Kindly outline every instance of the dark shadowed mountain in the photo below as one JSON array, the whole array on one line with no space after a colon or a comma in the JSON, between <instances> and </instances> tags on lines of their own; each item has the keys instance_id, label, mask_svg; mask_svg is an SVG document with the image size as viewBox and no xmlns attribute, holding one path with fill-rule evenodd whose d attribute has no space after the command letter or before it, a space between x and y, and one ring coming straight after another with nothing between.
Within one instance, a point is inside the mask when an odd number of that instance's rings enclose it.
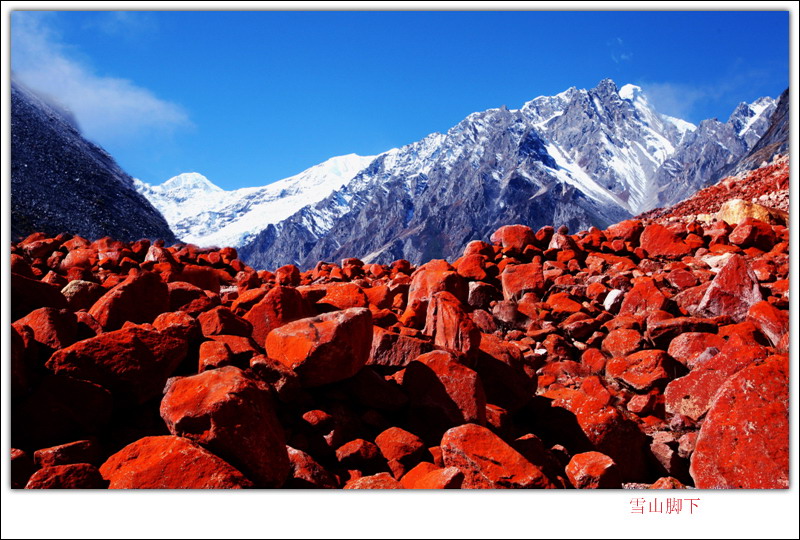
<instances>
[{"instance_id":1,"label":"dark shadowed mountain","mask_svg":"<svg viewBox=\"0 0 800 540\"><path fill-rule=\"evenodd\" d=\"M109 236L122 240L134 240L142 238L163 239L169 243L177 241L166 221L147 199L133 189L133 181L103 149L85 139L77 129L75 122L16 81L12 81L11 118L11 238L21 238L37 230L52 235L63 233L75 234L91 239Z\"/></svg>"}]
</instances>

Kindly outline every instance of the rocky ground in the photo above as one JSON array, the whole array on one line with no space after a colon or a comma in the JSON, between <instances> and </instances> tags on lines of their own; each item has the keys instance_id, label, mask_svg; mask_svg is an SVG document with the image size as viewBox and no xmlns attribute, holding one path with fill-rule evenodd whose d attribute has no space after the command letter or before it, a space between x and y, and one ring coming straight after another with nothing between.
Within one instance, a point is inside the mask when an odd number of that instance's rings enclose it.
<instances>
[{"instance_id":1,"label":"rocky ground","mask_svg":"<svg viewBox=\"0 0 800 540\"><path fill-rule=\"evenodd\" d=\"M755 204L724 215L722 205L690 206L575 234L547 227L534 231L520 224L499 228L488 242L472 241L456 261L434 260L415 268L402 259L386 266L347 259L302 273L294 266L259 272L240 262L234 249L206 250L182 246L34 234L11 247L12 486L18 488L516 488L789 488L788 398L788 230L780 214L765 216L760 195L746 189L748 178L727 181ZM717 215L704 221L671 218L701 213ZM720 186L703 191L716 198Z\"/></svg>"}]
</instances>

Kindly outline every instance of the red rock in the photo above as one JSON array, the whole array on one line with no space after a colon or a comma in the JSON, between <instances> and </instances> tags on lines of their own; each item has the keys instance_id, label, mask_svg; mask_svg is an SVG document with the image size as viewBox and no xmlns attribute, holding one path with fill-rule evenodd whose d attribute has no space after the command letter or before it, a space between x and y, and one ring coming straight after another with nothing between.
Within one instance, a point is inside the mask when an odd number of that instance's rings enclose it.
<instances>
[{"instance_id":1,"label":"red rock","mask_svg":"<svg viewBox=\"0 0 800 540\"><path fill-rule=\"evenodd\" d=\"M568 316L581 311L583 306L571 299L569 293L554 293L549 296L547 300L547 304L553 316L558 320L560 320Z\"/></svg>"},{"instance_id":2,"label":"red rock","mask_svg":"<svg viewBox=\"0 0 800 540\"><path fill-rule=\"evenodd\" d=\"M298 374L303 385L307 387L319 386L352 377L366 364L370 352L372 331L371 312L365 308L351 308L289 323L270 332L266 341L266 349L269 356L294 370Z\"/></svg>"},{"instance_id":3,"label":"red rock","mask_svg":"<svg viewBox=\"0 0 800 540\"><path fill-rule=\"evenodd\" d=\"M403 486L388 473L383 472L370 476L364 476L346 483L343 489L403 489Z\"/></svg>"},{"instance_id":4,"label":"red rock","mask_svg":"<svg viewBox=\"0 0 800 540\"><path fill-rule=\"evenodd\" d=\"M295 265L289 264L279 268L275 271L276 281L279 285L295 287L300 284L300 271Z\"/></svg>"},{"instance_id":5,"label":"red rock","mask_svg":"<svg viewBox=\"0 0 800 540\"><path fill-rule=\"evenodd\" d=\"M430 473L442 469L430 462L421 462L401 477L400 481L402 486L406 489L413 489L417 481L418 481Z\"/></svg>"},{"instance_id":6,"label":"red rock","mask_svg":"<svg viewBox=\"0 0 800 540\"><path fill-rule=\"evenodd\" d=\"M626 408L630 411L640 416L644 416L649 414L652 412L657 400L657 395L651 392L647 394L641 394L633 396L627 404Z\"/></svg>"},{"instance_id":7,"label":"red rock","mask_svg":"<svg viewBox=\"0 0 800 540\"><path fill-rule=\"evenodd\" d=\"M37 469L33 461L27 453L20 449L12 448L11 452L10 467L11 489L20 489L24 488L30 478Z\"/></svg>"},{"instance_id":8,"label":"red rock","mask_svg":"<svg viewBox=\"0 0 800 540\"><path fill-rule=\"evenodd\" d=\"M28 326L33 332L35 341L44 346L56 350L69 346L77 340L78 328L76 316L70 311L66 309L45 308L36 309L13 324Z\"/></svg>"},{"instance_id":9,"label":"red rock","mask_svg":"<svg viewBox=\"0 0 800 540\"><path fill-rule=\"evenodd\" d=\"M664 294L659 290L651 279L645 279L636 283L632 289L626 293L619 311L619 315L628 315L636 317L646 317L653 312L659 310L664 310L668 304L668 300Z\"/></svg>"},{"instance_id":10,"label":"red rock","mask_svg":"<svg viewBox=\"0 0 800 540\"><path fill-rule=\"evenodd\" d=\"M685 485L678 480L672 477L661 477L648 488L651 489L687 489L686 485Z\"/></svg>"},{"instance_id":11,"label":"red rock","mask_svg":"<svg viewBox=\"0 0 800 540\"><path fill-rule=\"evenodd\" d=\"M661 257L671 259L679 259L691 253L691 248L668 229L662 225L655 223L651 223L644 228L640 238L640 247L645 250L650 258L657 257Z\"/></svg>"},{"instance_id":12,"label":"red rock","mask_svg":"<svg viewBox=\"0 0 800 540\"><path fill-rule=\"evenodd\" d=\"M521 264L509 265L504 268L500 276L503 293L504 300L517 300L527 293L533 293L539 297L545 292L545 281L541 261L537 256L534 261L528 264Z\"/></svg>"},{"instance_id":13,"label":"red rock","mask_svg":"<svg viewBox=\"0 0 800 540\"><path fill-rule=\"evenodd\" d=\"M408 294L407 306L412 306L417 302L421 304L423 310L433 295L438 292L445 291L449 292L461 302L466 302L468 293L466 281L456 272L450 264L443 260L433 260L417 268L413 275Z\"/></svg>"},{"instance_id":14,"label":"red rock","mask_svg":"<svg viewBox=\"0 0 800 540\"><path fill-rule=\"evenodd\" d=\"M246 364L254 357L264 352L253 339L248 337L225 335L212 335L210 339L216 342L223 343L228 346L232 353L234 362Z\"/></svg>"},{"instance_id":15,"label":"red rock","mask_svg":"<svg viewBox=\"0 0 800 540\"><path fill-rule=\"evenodd\" d=\"M34 310L39 308L48 307L59 309L66 308L67 304L66 300L57 287L52 285L12 273L10 286L11 298L11 321L17 320Z\"/></svg>"},{"instance_id":16,"label":"red rock","mask_svg":"<svg viewBox=\"0 0 800 540\"><path fill-rule=\"evenodd\" d=\"M644 345L644 340L641 334L637 330L625 328L618 328L611 331L605 338L602 343L602 350L613 357L621 357L626 356L641 349Z\"/></svg>"},{"instance_id":17,"label":"red rock","mask_svg":"<svg viewBox=\"0 0 800 540\"><path fill-rule=\"evenodd\" d=\"M516 345L506 342L495 336L481 333L480 352L476 357L475 368L483 384L487 400L491 403L501 406L510 412L515 412L527 403L535 391L536 382L526 374L523 356L520 350Z\"/></svg>"},{"instance_id":18,"label":"red rock","mask_svg":"<svg viewBox=\"0 0 800 540\"><path fill-rule=\"evenodd\" d=\"M335 489L339 487L338 482L334 476L323 467L308 454L304 452L291 447L287 447L288 454L290 462L290 476L284 487L288 489L301 489L306 488L329 489Z\"/></svg>"},{"instance_id":19,"label":"red rock","mask_svg":"<svg viewBox=\"0 0 800 540\"><path fill-rule=\"evenodd\" d=\"M169 310L169 289L157 273L144 272L137 275L132 275L103 295L92 307L89 312L105 330L115 330L121 328L125 322L142 323L150 323L160 314Z\"/></svg>"},{"instance_id":20,"label":"red rock","mask_svg":"<svg viewBox=\"0 0 800 540\"><path fill-rule=\"evenodd\" d=\"M64 296L70 309L74 311L82 309L89 309L107 291L100 285L93 282L81 280L74 280L67 283L61 290L62 295Z\"/></svg>"},{"instance_id":21,"label":"red rock","mask_svg":"<svg viewBox=\"0 0 800 540\"><path fill-rule=\"evenodd\" d=\"M388 331L373 325L373 332L372 345L367 365L390 367L405 367L420 355L430 351L433 347L430 342L417 338Z\"/></svg>"},{"instance_id":22,"label":"red rock","mask_svg":"<svg viewBox=\"0 0 800 540\"><path fill-rule=\"evenodd\" d=\"M666 281L673 287L679 290L682 290L693 287L698 285L698 278L690 271L682 269L677 269L669 272L666 277Z\"/></svg>"},{"instance_id":23,"label":"red rock","mask_svg":"<svg viewBox=\"0 0 800 540\"><path fill-rule=\"evenodd\" d=\"M367 296L359 286L353 283L329 283L324 286L325 295L317 303L329 306L333 309L340 310L357 307L368 307L370 302Z\"/></svg>"},{"instance_id":24,"label":"red rock","mask_svg":"<svg viewBox=\"0 0 800 540\"><path fill-rule=\"evenodd\" d=\"M460 489L464 480L464 475L457 467L449 467L444 469L439 469L430 472L415 482L413 489Z\"/></svg>"},{"instance_id":25,"label":"red rock","mask_svg":"<svg viewBox=\"0 0 800 540\"><path fill-rule=\"evenodd\" d=\"M761 301L751 306L747 314L747 321L751 322L769 339L773 346L778 347L783 337L789 334L789 312L775 308L769 302Z\"/></svg>"},{"instance_id":26,"label":"red rock","mask_svg":"<svg viewBox=\"0 0 800 540\"><path fill-rule=\"evenodd\" d=\"M676 379L668 384L664 391L665 405L666 411L671 414L679 414L690 418L695 421L700 419L708 410L716 393L729 377L753 362L767 357L769 353L766 348L756 345L742 345L738 343L729 341L720 352L701 364L695 366L693 370L686 376Z\"/></svg>"},{"instance_id":27,"label":"red rock","mask_svg":"<svg viewBox=\"0 0 800 540\"><path fill-rule=\"evenodd\" d=\"M472 320L465 312L459 300L449 292L443 291L434 294L431 298L428 307L424 333L433 337L434 344L439 348L460 352L470 355L476 353L480 343L480 332Z\"/></svg>"},{"instance_id":28,"label":"red rock","mask_svg":"<svg viewBox=\"0 0 800 540\"><path fill-rule=\"evenodd\" d=\"M606 236L610 239L619 239L625 242L630 242L637 246L644 227L643 224L637 220L626 220L608 227L605 232Z\"/></svg>"},{"instance_id":29,"label":"red rock","mask_svg":"<svg viewBox=\"0 0 800 540\"><path fill-rule=\"evenodd\" d=\"M253 325L252 337L258 344L263 345L269 333L273 330L289 323L302 319L311 315L311 311L306 302L297 290L289 287L275 286L262 299L250 309L243 317Z\"/></svg>"},{"instance_id":30,"label":"red rock","mask_svg":"<svg viewBox=\"0 0 800 540\"><path fill-rule=\"evenodd\" d=\"M253 327L250 322L234 314L229 308L222 306L218 306L210 310L200 314L197 319L201 327L202 334L207 337L214 335L233 335L245 337L249 337L253 331Z\"/></svg>"},{"instance_id":31,"label":"red rock","mask_svg":"<svg viewBox=\"0 0 800 540\"><path fill-rule=\"evenodd\" d=\"M109 489L237 489L254 487L252 482L239 471L228 463L197 444L185 438L172 436L153 436L143 438L128 445L110 457L100 468L100 473L109 483Z\"/></svg>"},{"instance_id":32,"label":"red rock","mask_svg":"<svg viewBox=\"0 0 800 540\"><path fill-rule=\"evenodd\" d=\"M571 484L577 489L621 489L622 485L618 468L612 459L604 454L597 452L584 452L573 456L566 468L566 474Z\"/></svg>"},{"instance_id":33,"label":"red rock","mask_svg":"<svg viewBox=\"0 0 800 540\"><path fill-rule=\"evenodd\" d=\"M198 372L202 372L211 369L215 369L226 366L235 364L234 356L228 345L222 342L210 341L201 343L199 351L199 359Z\"/></svg>"},{"instance_id":34,"label":"red rock","mask_svg":"<svg viewBox=\"0 0 800 540\"><path fill-rule=\"evenodd\" d=\"M168 283L169 297L169 311L183 311L193 316L197 316L202 312L207 310L219 304L219 297L209 297L203 289L189 283L175 281Z\"/></svg>"},{"instance_id":35,"label":"red rock","mask_svg":"<svg viewBox=\"0 0 800 540\"><path fill-rule=\"evenodd\" d=\"M386 462L383 458L379 449L374 443L361 439L356 439L346 443L336 450L336 458L345 469L358 470L367 473L375 473L386 468Z\"/></svg>"},{"instance_id":36,"label":"red rock","mask_svg":"<svg viewBox=\"0 0 800 540\"><path fill-rule=\"evenodd\" d=\"M43 468L33 474L24 489L104 489L109 485L95 466L85 463L63 465Z\"/></svg>"},{"instance_id":37,"label":"red rock","mask_svg":"<svg viewBox=\"0 0 800 540\"><path fill-rule=\"evenodd\" d=\"M38 450L34 454L34 460L37 466L41 468L80 463L88 463L94 465L99 465L102 460L101 458L102 452L96 440L83 440Z\"/></svg>"},{"instance_id":38,"label":"red rock","mask_svg":"<svg viewBox=\"0 0 800 540\"><path fill-rule=\"evenodd\" d=\"M155 329L181 339L189 341L201 340L202 336L199 324L195 318L184 312L179 311L177 312L168 312L160 314L153 322L152 324Z\"/></svg>"},{"instance_id":39,"label":"red rock","mask_svg":"<svg viewBox=\"0 0 800 540\"><path fill-rule=\"evenodd\" d=\"M718 326L711 321L705 319L694 317L679 317L677 318L667 318L659 320L648 320L647 331L647 337L656 345L665 347L676 337L685 333L696 333L700 332L707 333L715 333Z\"/></svg>"},{"instance_id":40,"label":"red rock","mask_svg":"<svg viewBox=\"0 0 800 540\"><path fill-rule=\"evenodd\" d=\"M693 368L698 358L708 350L712 349L708 354L712 354L713 350L718 351L724 347L725 341L722 337L714 333L700 332L688 332L679 335L670 342L668 350L668 354L683 365L691 369Z\"/></svg>"},{"instance_id":41,"label":"red rock","mask_svg":"<svg viewBox=\"0 0 800 540\"><path fill-rule=\"evenodd\" d=\"M473 254L466 255L461 259L458 262L456 266L458 274L469 280L486 280L489 276L486 271L487 263L491 260L485 255L475 253Z\"/></svg>"},{"instance_id":42,"label":"red rock","mask_svg":"<svg viewBox=\"0 0 800 540\"><path fill-rule=\"evenodd\" d=\"M237 298L231 305L231 310L238 315L243 315L264 298L269 291L268 289L260 288L253 288L244 291L240 290Z\"/></svg>"},{"instance_id":43,"label":"red rock","mask_svg":"<svg viewBox=\"0 0 800 540\"><path fill-rule=\"evenodd\" d=\"M524 225L509 225L498 228L490 237L490 241L496 243L500 243L504 249L509 249L515 252L521 253L528 245L534 245L536 239L532 229Z\"/></svg>"},{"instance_id":44,"label":"red rock","mask_svg":"<svg viewBox=\"0 0 800 540\"><path fill-rule=\"evenodd\" d=\"M280 487L287 478L289 465L283 430L277 418L268 387L233 366L227 366L189 377L175 377L168 382L160 409L162 418L173 435L185 437L203 445L242 471L261 486L270 487Z\"/></svg>"},{"instance_id":45,"label":"red rock","mask_svg":"<svg viewBox=\"0 0 800 540\"><path fill-rule=\"evenodd\" d=\"M768 251L772 249L777 242L775 233L770 225L754 218L747 218L736 226L734 230L729 234L728 239L731 244L744 248L755 247L764 251Z\"/></svg>"},{"instance_id":46,"label":"red rock","mask_svg":"<svg viewBox=\"0 0 800 540\"><path fill-rule=\"evenodd\" d=\"M409 469L423 458L427 454L427 450L422 439L411 433L398 427L392 427L380 433L376 438L375 441L381 453L387 460L396 460L401 462Z\"/></svg>"},{"instance_id":47,"label":"red rock","mask_svg":"<svg viewBox=\"0 0 800 540\"><path fill-rule=\"evenodd\" d=\"M550 390L544 393L543 397L551 399L550 406L566 409L572 414L584 436L596 450L611 457L618 466L623 481L637 481L645 477L644 448L644 439L636 424L629 420L615 407L610 404L611 398L607 391L603 397L599 392L584 393L582 385L581 390L566 389ZM576 438L571 444L581 444L580 439L569 433L567 425L547 424L547 427L571 439ZM547 415L553 419L541 418L546 422L556 422L556 417L550 410ZM566 420L562 419L561 424Z\"/></svg>"},{"instance_id":48,"label":"red rock","mask_svg":"<svg viewBox=\"0 0 800 540\"><path fill-rule=\"evenodd\" d=\"M595 374L604 373L607 360L605 355L599 350L595 348L589 348L581 356L581 364L586 367L590 373Z\"/></svg>"},{"instance_id":49,"label":"red rock","mask_svg":"<svg viewBox=\"0 0 800 540\"><path fill-rule=\"evenodd\" d=\"M696 310L698 315L709 317L724 315L730 315L737 323L744 320L750 307L763 300L757 278L742 256L734 254L722 268L709 286Z\"/></svg>"},{"instance_id":50,"label":"red rock","mask_svg":"<svg viewBox=\"0 0 800 540\"><path fill-rule=\"evenodd\" d=\"M191 264L186 264L181 271L172 276L168 281L177 281L189 283L198 287L204 290L219 294L220 290L220 274L211 267L202 266Z\"/></svg>"},{"instance_id":51,"label":"red rock","mask_svg":"<svg viewBox=\"0 0 800 540\"><path fill-rule=\"evenodd\" d=\"M496 435L486 428L473 424L465 424L448 430L443 436L441 446L445 467L455 467L465 475L461 487L467 489L512 488L555 488L554 484L550 481L540 468L534 465Z\"/></svg>"},{"instance_id":52,"label":"red rock","mask_svg":"<svg viewBox=\"0 0 800 540\"><path fill-rule=\"evenodd\" d=\"M160 394L165 382L185 357L187 353L187 345L184 340L153 330L142 327L132 326L78 342L66 348L56 351L47 362L46 367L54 373L68 375L98 384L108 389L118 400L142 403Z\"/></svg>"},{"instance_id":53,"label":"red rock","mask_svg":"<svg viewBox=\"0 0 800 540\"><path fill-rule=\"evenodd\" d=\"M759 363L751 364L729 379L716 395L700 431L692 458L690 472L698 489L732 488L747 489L787 489L789 485L789 376L788 356L773 356Z\"/></svg>"},{"instance_id":54,"label":"red rock","mask_svg":"<svg viewBox=\"0 0 800 540\"><path fill-rule=\"evenodd\" d=\"M436 437L450 427L470 422L485 425L486 421L486 398L482 383L477 373L456 361L453 355L444 351L433 351L419 357L407 367L403 379L403 389L408 393L411 412L412 429L427 439Z\"/></svg>"}]
</instances>

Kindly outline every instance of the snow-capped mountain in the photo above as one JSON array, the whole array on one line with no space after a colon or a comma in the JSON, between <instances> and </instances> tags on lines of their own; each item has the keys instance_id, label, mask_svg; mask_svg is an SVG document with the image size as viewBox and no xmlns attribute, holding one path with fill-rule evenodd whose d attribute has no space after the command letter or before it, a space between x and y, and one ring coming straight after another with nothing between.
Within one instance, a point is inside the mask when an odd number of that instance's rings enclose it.
<instances>
[{"instance_id":1,"label":"snow-capped mountain","mask_svg":"<svg viewBox=\"0 0 800 540\"><path fill-rule=\"evenodd\" d=\"M152 186L138 179L134 180L136 189L145 196L160 210L175 233L184 242L197 244L202 247L213 246L241 246L250 240L267 226L284 220L305 206L316 203L346 184L376 157L351 154L332 158L291 177L283 179L262 187L255 187L226 191L214 184L200 173L185 173L174 177L159 185Z\"/></svg>"},{"instance_id":2,"label":"snow-capped mountain","mask_svg":"<svg viewBox=\"0 0 800 540\"><path fill-rule=\"evenodd\" d=\"M271 224L238 251L252 266L269 269L292 262L306 268L318 261L357 255L364 260L386 262L402 257L416 263L436 257L455 258L469 240L486 239L492 230L509 223L525 223L532 227L566 224L573 229L607 225L657 206L674 203L716 179L714 175L746 153L765 131L775 101L764 97L749 105L740 105L726 124L710 119L698 125L657 113L639 87L630 84L619 88L608 78L592 89L571 88L554 96L540 96L513 111L503 107L472 114L444 134L434 133L415 143L381 154L353 180L317 203L306 206L287 219Z\"/></svg>"}]
</instances>

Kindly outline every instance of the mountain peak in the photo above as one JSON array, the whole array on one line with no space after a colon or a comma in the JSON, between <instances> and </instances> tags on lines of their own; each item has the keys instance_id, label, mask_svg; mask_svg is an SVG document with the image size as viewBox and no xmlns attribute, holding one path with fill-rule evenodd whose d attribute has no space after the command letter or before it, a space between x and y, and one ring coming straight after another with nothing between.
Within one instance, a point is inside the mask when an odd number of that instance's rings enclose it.
<instances>
[{"instance_id":1,"label":"mountain peak","mask_svg":"<svg viewBox=\"0 0 800 540\"><path fill-rule=\"evenodd\" d=\"M182 173L169 179L157 187L165 191L187 191L222 192L224 190L214 184L201 174L193 171L188 173Z\"/></svg>"}]
</instances>

